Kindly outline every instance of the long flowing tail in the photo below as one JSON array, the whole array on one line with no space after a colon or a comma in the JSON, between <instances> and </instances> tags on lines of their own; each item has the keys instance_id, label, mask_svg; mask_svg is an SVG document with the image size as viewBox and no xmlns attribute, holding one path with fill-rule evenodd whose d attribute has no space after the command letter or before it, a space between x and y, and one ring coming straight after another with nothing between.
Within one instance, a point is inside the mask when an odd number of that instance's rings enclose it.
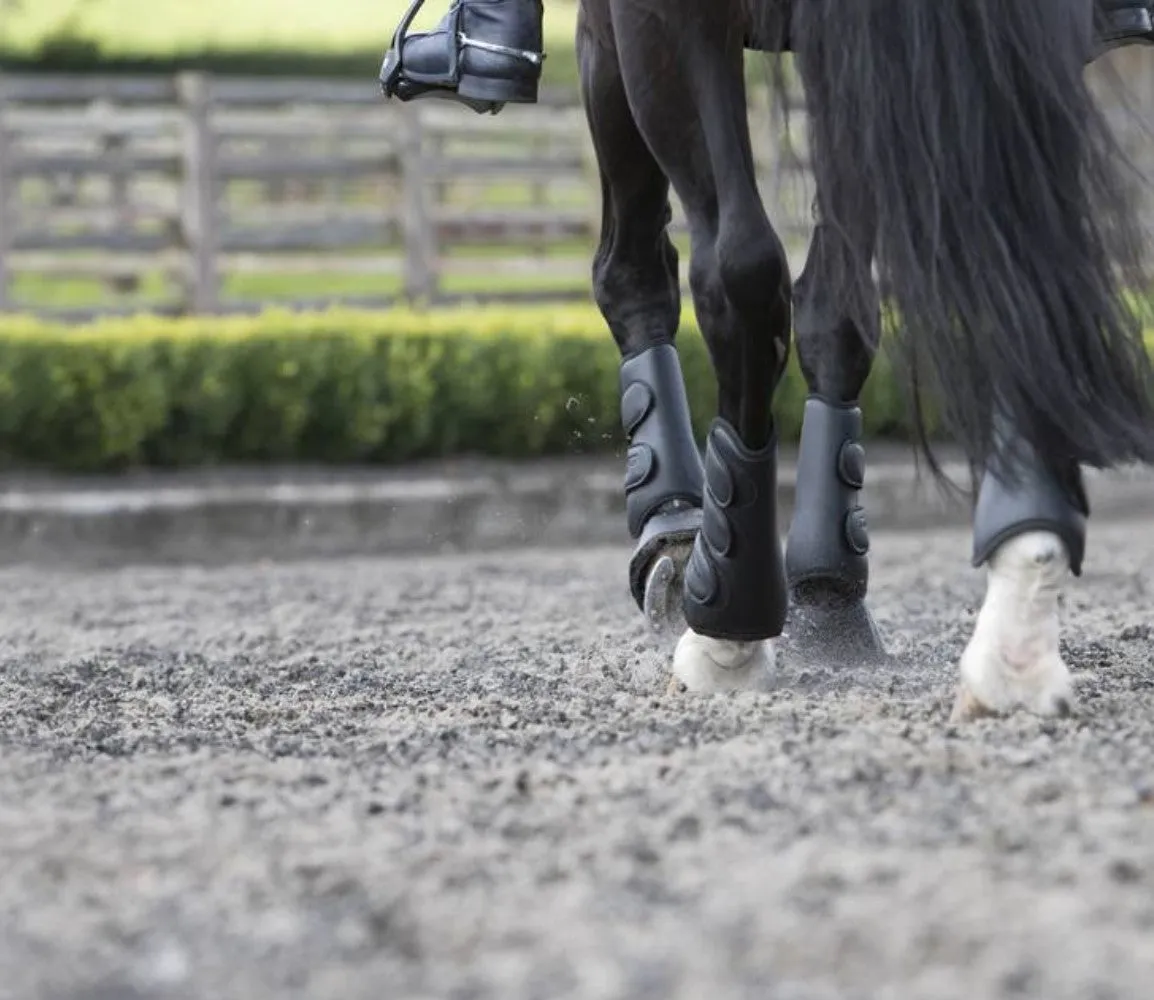
<instances>
[{"instance_id":1,"label":"long flowing tail","mask_svg":"<svg viewBox=\"0 0 1154 1000\"><path fill-rule=\"evenodd\" d=\"M995 413L1006 419L1063 481L1073 462L1100 467L1154 460L1154 374L1142 341L1141 323L1123 288L1141 268L1144 236L1131 204L1133 179L1104 114L1095 104L1083 72L1089 43L1082 0L794 0L791 40L805 84L811 120L811 148L823 217L863 252L876 251L883 293L896 310L895 345L906 364L919 437L932 462L924 416L927 402L978 467L998 458ZM861 273L860 258L839 277L846 303L870 300L853 292Z\"/></svg>"}]
</instances>

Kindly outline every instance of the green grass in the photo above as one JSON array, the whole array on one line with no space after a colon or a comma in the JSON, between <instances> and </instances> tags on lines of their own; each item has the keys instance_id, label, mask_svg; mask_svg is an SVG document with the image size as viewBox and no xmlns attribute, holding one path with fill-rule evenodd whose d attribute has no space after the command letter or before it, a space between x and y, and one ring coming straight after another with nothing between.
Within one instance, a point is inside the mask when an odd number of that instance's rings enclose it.
<instances>
[{"instance_id":1,"label":"green grass","mask_svg":"<svg viewBox=\"0 0 1154 1000\"><path fill-rule=\"evenodd\" d=\"M110 0L26 0L14 13L6 12L0 39L15 50L31 51L53 34L71 27L73 35L97 42L105 52L116 55L161 55L208 49L258 50L264 48L339 52L361 49L373 41L387 42L407 7L407 0L274 0ZM571 44L577 5L571 0L550 0L545 21L551 46ZM436 22L447 7L445 0L429 0L418 19L418 27Z\"/></svg>"},{"instance_id":2,"label":"green grass","mask_svg":"<svg viewBox=\"0 0 1154 1000\"><path fill-rule=\"evenodd\" d=\"M295 59L303 72L330 66L332 72L373 72L407 6L407 0L202 0L192 3L185 0L18 0L17 10L8 10L0 0L0 49L14 65L41 57L46 64L90 66L101 62L130 64L217 64L232 71L263 70L293 73ZM576 14L576 0L549 0L545 14L547 82L570 82L574 76L573 39ZM429 0L416 23L421 28L436 22L448 6L447 0Z\"/></svg>"},{"instance_id":3,"label":"green grass","mask_svg":"<svg viewBox=\"0 0 1154 1000\"><path fill-rule=\"evenodd\" d=\"M575 275L572 279L527 275L453 275L452 261L459 258L480 259L530 256L532 244L460 246L444 247L447 268L438 290L449 297L489 294L526 295L533 293L571 293L584 297L591 295L591 264L594 247L579 240L548 240L540 254L548 259L569 258L575 261ZM401 279L397 276L359 273L273 273L224 275L221 293L226 300L272 304L301 300L391 298L402 293ZM141 274L139 288L130 294L118 295L99 279L78 277L51 277L22 271L13 276L10 292L18 308L37 310L83 310L107 307L150 309L175 296L159 269ZM688 236L678 233L673 240L683 263L688 260ZM383 247L364 251L368 254L383 253Z\"/></svg>"},{"instance_id":4,"label":"green grass","mask_svg":"<svg viewBox=\"0 0 1154 1000\"><path fill-rule=\"evenodd\" d=\"M222 282L222 295L229 301L257 302L270 306L294 300L355 299L398 296L402 290L399 277L362 274L270 274L230 275ZM131 295L117 296L100 280L84 278L47 278L33 274L19 274L12 282L12 297L21 309L82 310L112 306L149 309L172 297L172 292L159 272L151 272L142 276L139 288ZM452 296L570 292L580 295L589 294L589 277L576 277L569 281L537 276L447 276L441 283L441 294Z\"/></svg>"}]
</instances>

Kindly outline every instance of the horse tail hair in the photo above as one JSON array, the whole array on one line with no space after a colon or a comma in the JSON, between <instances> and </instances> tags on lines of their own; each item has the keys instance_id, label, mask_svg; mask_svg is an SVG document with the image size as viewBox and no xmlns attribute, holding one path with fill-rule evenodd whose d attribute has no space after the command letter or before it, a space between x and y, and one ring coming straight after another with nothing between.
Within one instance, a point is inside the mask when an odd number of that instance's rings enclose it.
<instances>
[{"instance_id":1,"label":"horse tail hair","mask_svg":"<svg viewBox=\"0 0 1154 1000\"><path fill-rule=\"evenodd\" d=\"M1125 156L1085 77L1090 46L1088 0L795 0L789 35L808 98L811 152L823 222L858 252L832 278L846 307L877 302L860 287L872 281L870 256L875 255L893 345L910 398L917 441L938 473L930 445L931 411L948 434L965 447L975 474L1003 457L1002 420L1060 482L1069 482L1072 462L1097 468L1154 460L1154 372L1143 339L1139 300L1125 289L1142 275L1144 233L1132 200L1141 178Z\"/></svg>"}]
</instances>

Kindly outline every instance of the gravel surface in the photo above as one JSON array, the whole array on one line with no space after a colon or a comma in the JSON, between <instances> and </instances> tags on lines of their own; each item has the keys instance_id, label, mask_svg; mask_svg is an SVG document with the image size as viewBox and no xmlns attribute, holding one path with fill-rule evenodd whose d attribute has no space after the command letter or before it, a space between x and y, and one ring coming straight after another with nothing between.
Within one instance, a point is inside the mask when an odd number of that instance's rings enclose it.
<instances>
[{"instance_id":1,"label":"gravel surface","mask_svg":"<svg viewBox=\"0 0 1154 1000\"><path fill-rule=\"evenodd\" d=\"M1068 658L1084 676L1080 716L1054 723L1024 716L949 727L955 667L982 592L965 533L876 534L873 604L896 659L892 667L857 675L810 668L777 694L697 698L666 694L666 673L626 598L621 549L393 561L357 560L204 569L132 568L86 573L24 569L0 572L0 997L24 1000L499 998L653 998L659 1000L1008 997L1149 1000L1154 991L1154 525L1094 526L1086 574L1066 600Z\"/></svg>"}]
</instances>

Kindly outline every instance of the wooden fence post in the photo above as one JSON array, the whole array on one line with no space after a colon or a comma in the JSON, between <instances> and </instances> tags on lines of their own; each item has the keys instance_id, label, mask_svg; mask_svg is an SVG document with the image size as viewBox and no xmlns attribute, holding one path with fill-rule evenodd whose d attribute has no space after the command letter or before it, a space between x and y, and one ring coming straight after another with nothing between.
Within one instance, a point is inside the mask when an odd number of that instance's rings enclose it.
<instances>
[{"instance_id":1,"label":"wooden fence post","mask_svg":"<svg viewBox=\"0 0 1154 1000\"><path fill-rule=\"evenodd\" d=\"M127 165L130 153L128 133L116 129L113 104L102 99L92 107L93 115L101 124L97 140L100 145L100 154L103 161L113 166L110 175L110 208L114 227L123 233L130 232L135 222L131 196L132 176ZM119 294L137 291L140 284L140 275L127 267L121 272L108 274L107 283L113 291Z\"/></svg>"},{"instance_id":2,"label":"wooden fence post","mask_svg":"<svg viewBox=\"0 0 1154 1000\"><path fill-rule=\"evenodd\" d=\"M9 156L6 117L7 103L3 76L0 74L0 311L4 311L9 303L9 282L8 257L12 245L11 232L12 228L10 214L13 199L11 195L12 186L8 169Z\"/></svg>"},{"instance_id":3,"label":"wooden fence post","mask_svg":"<svg viewBox=\"0 0 1154 1000\"><path fill-rule=\"evenodd\" d=\"M402 178L402 224L406 257L404 294L410 300L434 300L439 290L439 270L437 240L435 221L430 210L423 143L423 131L419 111L399 114L401 139L399 152Z\"/></svg>"},{"instance_id":4,"label":"wooden fence post","mask_svg":"<svg viewBox=\"0 0 1154 1000\"><path fill-rule=\"evenodd\" d=\"M548 205L550 190L549 181L544 177L537 177L531 182L530 202L534 209L543 209ZM553 153L554 145L551 133L544 131L533 137L530 147L535 157L544 157ZM542 258L548 255L550 237L542 226L542 232L530 240L530 247L536 257Z\"/></svg>"},{"instance_id":5,"label":"wooden fence post","mask_svg":"<svg viewBox=\"0 0 1154 1000\"><path fill-rule=\"evenodd\" d=\"M1147 58L1138 63L1142 67L1140 80L1138 81L1139 97L1139 109L1143 120L1147 122L1154 120L1154 60ZM1144 188L1144 215L1147 228L1154 227L1154 191L1148 183ZM1149 142L1149 136L1144 136L1145 139Z\"/></svg>"},{"instance_id":6,"label":"wooden fence post","mask_svg":"<svg viewBox=\"0 0 1154 1000\"><path fill-rule=\"evenodd\" d=\"M218 243L217 211L218 207L217 179L215 167L216 151L211 126L211 80L204 73L183 73L177 77L178 98L185 114L184 159L181 186L182 205L181 218L185 246L189 252L186 309L199 313L214 312L219 304Z\"/></svg>"}]
</instances>

